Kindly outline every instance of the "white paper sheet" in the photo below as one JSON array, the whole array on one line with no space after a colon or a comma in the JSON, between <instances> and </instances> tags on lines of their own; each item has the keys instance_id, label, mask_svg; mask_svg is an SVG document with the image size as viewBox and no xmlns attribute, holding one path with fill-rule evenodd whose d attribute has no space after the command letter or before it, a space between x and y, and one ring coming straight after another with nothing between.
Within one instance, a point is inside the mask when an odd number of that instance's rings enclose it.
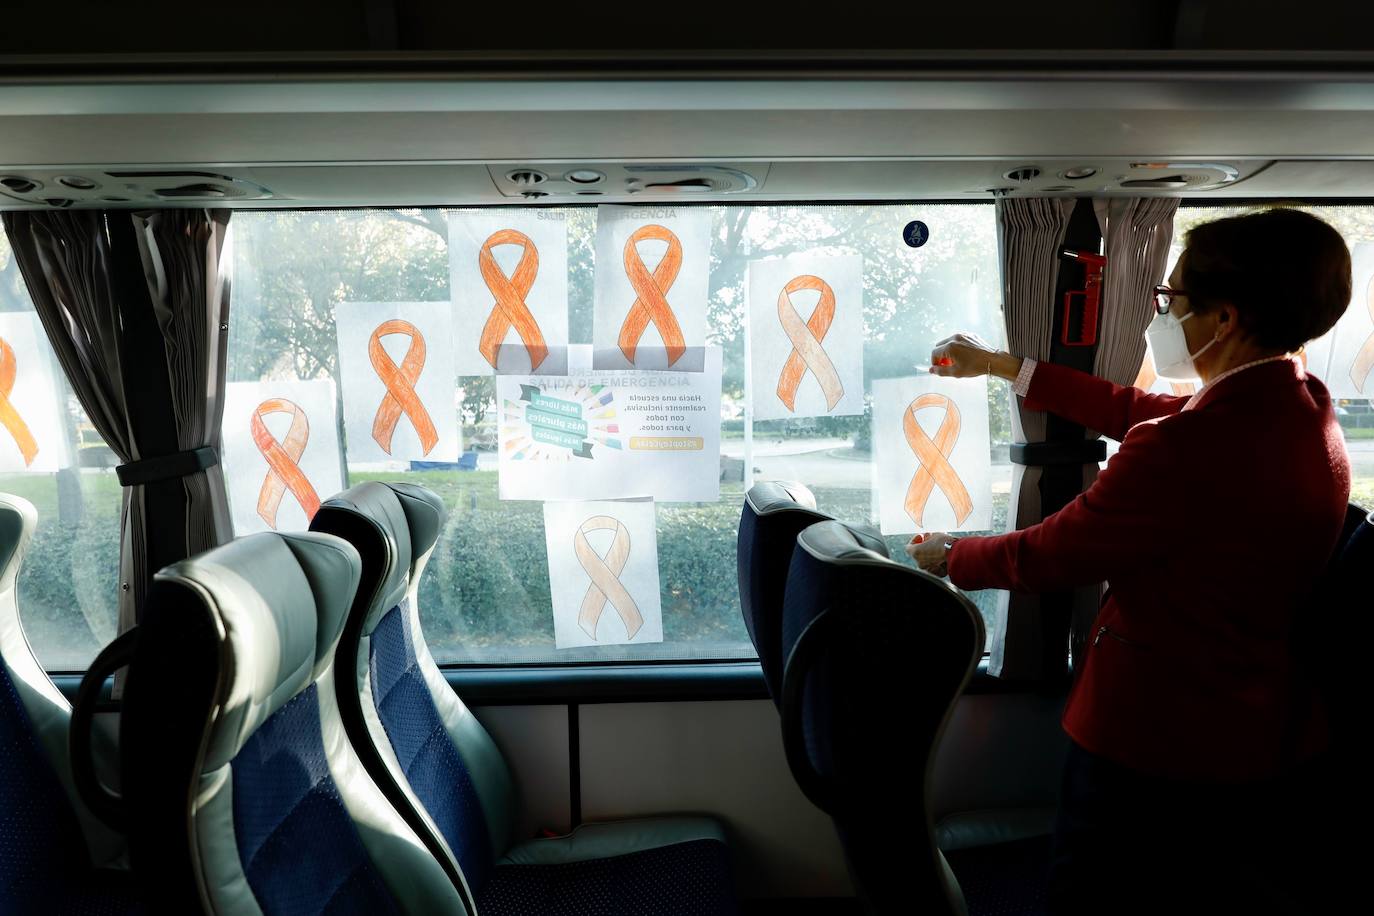
<instances>
[{"instance_id":1,"label":"white paper sheet","mask_svg":"<svg viewBox=\"0 0 1374 916\"><path fill-rule=\"evenodd\" d=\"M344 489L341 448L336 413L336 393L332 379L305 381L277 381L230 383L226 386L223 426L223 468L235 533L239 535L263 530L304 531L319 503Z\"/></svg>"},{"instance_id":2,"label":"white paper sheet","mask_svg":"<svg viewBox=\"0 0 1374 916\"><path fill-rule=\"evenodd\" d=\"M663 632L656 544L655 506L650 500L629 501L549 502L544 505L545 526L556 648L663 642Z\"/></svg>"},{"instance_id":3,"label":"white paper sheet","mask_svg":"<svg viewBox=\"0 0 1374 916\"><path fill-rule=\"evenodd\" d=\"M335 307L348 462L457 461L460 452L457 419L457 392L453 361L451 304L447 302L383 303L342 303ZM390 390L379 372L392 376ZM407 373L407 354L416 371ZM423 360L414 348L422 342ZM380 345L381 353L371 344L375 336Z\"/></svg>"},{"instance_id":4,"label":"white paper sheet","mask_svg":"<svg viewBox=\"0 0 1374 916\"><path fill-rule=\"evenodd\" d=\"M540 209L452 212L449 216L450 287L456 325L455 366L460 377L499 373L561 375L567 372L566 349L568 342L568 270L565 213Z\"/></svg>"},{"instance_id":5,"label":"white paper sheet","mask_svg":"<svg viewBox=\"0 0 1374 916\"><path fill-rule=\"evenodd\" d=\"M499 428L499 498L553 500L652 497L660 501L716 501L719 497L719 463L721 348L707 347L704 373L576 371L569 377L498 376ZM572 347L575 368L587 348Z\"/></svg>"},{"instance_id":6,"label":"white paper sheet","mask_svg":"<svg viewBox=\"0 0 1374 916\"><path fill-rule=\"evenodd\" d=\"M857 415L864 413L863 358L863 258L857 255L830 257L803 254L749 262L747 281L753 417L757 420L819 416Z\"/></svg>"},{"instance_id":7,"label":"white paper sheet","mask_svg":"<svg viewBox=\"0 0 1374 916\"><path fill-rule=\"evenodd\" d=\"M1355 245L1352 251L1352 301L1335 327L1330 370L1324 378L1332 397L1374 399L1374 243L1362 242Z\"/></svg>"},{"instance_id":8,"label":"white paper sheet","mask_svg":"<svg viewBox=\"0 0 1374 916\"><path fill-rule=\"evenodd\" d=\"M706 336L711 224L711 211L700 208L600 206L597 214L593 366L597 369L670 369L677 371L703 372Z\"/></svg>"},{"instance_id":9,"label":"white paper sheet","mask_svg":"<svg viewBox=\"0 0 1374 916\"><path fill-rule=\"evenodd\" d=\"M988 423L986 378L950 379L929 375L873 382L873 439L880 528L885 535L931 531L951 532L990 529L992 520L991 466ZM914 417L916 429L909 428L906 416Z\"/></svg>"},{"instance_id":10,"label":"white paper sheet","mask_svg":"<svg viewBox=\"0 0 1374 916\"><path fill-rule=\"evenodd\" d=\"M56 369L37 315L31 312L0 314L0 471L53 472L69 464L65 424L66 410L59 397L55 374Z\"/></svg>"}]
</instances>

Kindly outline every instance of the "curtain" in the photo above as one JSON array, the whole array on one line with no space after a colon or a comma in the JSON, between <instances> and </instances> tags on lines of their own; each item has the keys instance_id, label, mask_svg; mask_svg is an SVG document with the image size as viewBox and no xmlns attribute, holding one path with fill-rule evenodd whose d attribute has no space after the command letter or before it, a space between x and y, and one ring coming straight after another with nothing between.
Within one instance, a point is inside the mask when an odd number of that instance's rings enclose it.
<instances>
[{"instance_id":1,"label":"curtain","mask_svg":"<svg viewBox=\"0 0 1374 916\"><path fill-rule=\"evenodd\" d=\"M121 633L135 623L153 574L164 566L222 543L232 536L226 494L217 458L223 405L229 300L227 233L229 210L186 209L153 211L5 211L4 225L38 315L70 385L96 428L124 465L143 469L137 476L150 479L124 487L121 532L119 614ZM205 466L184 470L188 456ZM149 459L163 459L160 470L149 470Z\"/></svg>"},{"instance_id":2,"label":"curtain","mask_svg":"<svg viewBox=\"0 0 1374 916\"><path fill-rule=\"evenodd\" d=\"M1075 203L1074 199L1022 198L1000 198L995 202L1007 348L1020 357L1049 360L1060 249ZM1045 635L1039 611L1040 603L1037 595L1004 593L999 600L996 624L990 639L989 671L992 675L1012 679L1038 679ZM1008 524L1010 530L1019 530L1041 521L1040 468L1014 464ZM1013 398L1012 433L1017 442L1043 442L1046 434L1045 413L1026 409L1019 398Z\"/></svg>"}]
</instances>

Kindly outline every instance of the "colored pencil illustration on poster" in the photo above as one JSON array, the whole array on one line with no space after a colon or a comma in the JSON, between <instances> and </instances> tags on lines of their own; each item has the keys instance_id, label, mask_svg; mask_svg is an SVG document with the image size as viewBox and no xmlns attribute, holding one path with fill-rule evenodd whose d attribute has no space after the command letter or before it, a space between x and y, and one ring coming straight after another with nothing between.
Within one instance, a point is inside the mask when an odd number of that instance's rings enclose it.
<instances>
[{"instance_id":1,"label":"colored pencil illustration on poster","mask_svg":"<svg viewBox=\"0 0 1374 916\"><path fill-rule=\"evenodd\" d=\"M764 420L814 416L863 415L863 260L857 255L830 257L804 253L787 257L749 262L747 277L750 375L754 420Z\"/></svg>"},{"instance_id":2,"label":"colored pencil illustration on poster","mask_svg":"<svg viewBox=\"0 0 1374 916\"><path fill-rule=\"evenodd\" d=\"M267 530L305 530L322 502L343 489L342 459L336 416L336 390L332 379L304 381L237 382L226 385L224 418L222 429L223 468L234 528L238 534Z\"/></svg>"},{"instance_id":3,"label":"colored pencil illustration on poster","mask_svg":"<svg viewBox=\"0 0 1374 916\"><path fill-rule=\"evenodd\" d=\"M648 499L619 501L546 502L543 507L556 647L563 648L662 642L663 633L656 538L655 504Z\"/></svg>"},{"instance_id":4,"label":"colored pencil illustration on poster","mask_svg":"<svg viewBox=\"0 0 1374 916\"><path fill-rule=\"evenodd\" d=\"M455 366L458 376L500 373L565 375L568 337L568 294L567 235L565 221L526 211L491 211L457 211L449 213L450 287L456 321Z\"/></svg>"},{"instance_id":5,"label":"colored pencil illustration on poster","mask_svg":"<svg viewBox=\"0 0 1374 916\"><path fill-rule=\"evenodd\" d=\"M646 369L703 372L709 268L711 214L705 210L603 206L598 208L593 345L595 369Z\"/></svg>"},{"instance_id":6,"label":"colored pencil illustration on poster","mask_svg":"<svg viewBox=\"0 0 1374 916\"><path fill-rule=\"evenodd\" d=\"M1352 299L1333 330L1329 371L1324 378L1331 395L1337 398L1365 399L1374 398L1374 242L1359 242L1352 246Z\"/></svg>"},{"instance_id":7,"label":"colored pencil illustration on poster","mask_svg":"<svg viewBox=\"0 0 1374 916\"><path fill-rule=\"evenodd\" d=\"M949 379L926 376L875 381L873 410L876 487L880 528L884 534L903 534L925 531L987 530L991 525L991 460L989 444L986 379Z\"/></svg>"},{"instance_id":8,"label":"colored pencil illustration on poster","mask_svg":"<svg viewBox=\"0 0 1374 916\"><path fill-rule=\"evenodd\" d=\"M521 384L519 398L502 400L502 453L514 461L564 461L576 458L591 459L595 447L623 449L625 444L620 436L614 390L604 385L581 382L576 387L556 396L535 385Z\"/></svg>"},{"instance_id":9,"label":"colored pencil illustration on poster","mask_svg":"<svg viewBox=\"0 0 1374 916\"><path fill-rule=\"evenodd\" d=\"M46 349L38 344L46 338L36 313L27 312L0 314L0 471L54 472L68 463L67 431L64 423L65 411L59 399L55 366Z\"/></svg>"},{"instance_id":10,"label":"colored pencil illustration on poster","mask_svg":"<svg viewBox=\"0 0 1374 916\"><path fill-rule=\"evenodd\" d=\"M340 303L335 312L339 349L339 373L350 462L371 463L419 460L456 461L460 452L453 362L451 306L448 302L428 303Z\"/></svg>"}]
</instances>

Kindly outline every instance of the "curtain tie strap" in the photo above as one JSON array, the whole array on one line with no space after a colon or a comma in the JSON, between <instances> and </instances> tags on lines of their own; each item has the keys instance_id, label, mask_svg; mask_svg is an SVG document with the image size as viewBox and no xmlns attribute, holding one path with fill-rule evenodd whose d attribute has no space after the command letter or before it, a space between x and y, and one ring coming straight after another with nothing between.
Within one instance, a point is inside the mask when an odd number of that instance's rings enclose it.
<instances>
[{"instance_id":1,"label":"curtain tie strap","mask_svg":"<svg viewBox=\"0 0 1374 916\"><path fill-rule=\"evenodd\" d=\"M1048 442L1022 443L1012 443L1010 447L1010 462L1026 466L1081 465L1106 461L1106 441L1100 439Z\"/></svg>"},{"instance_id":2,"label":"curtain tie strap","mask_svg":"<svg viewBox=\"0 0 1374 916\"><path fill-rule=\"evenodd\" d=\"M219 463L219 456L214 448L207 446L190 450L129 462L116 467L116 472L121 486L126 487L153 483L188 476L205 470Z\"/></svg>"}]
</instances>

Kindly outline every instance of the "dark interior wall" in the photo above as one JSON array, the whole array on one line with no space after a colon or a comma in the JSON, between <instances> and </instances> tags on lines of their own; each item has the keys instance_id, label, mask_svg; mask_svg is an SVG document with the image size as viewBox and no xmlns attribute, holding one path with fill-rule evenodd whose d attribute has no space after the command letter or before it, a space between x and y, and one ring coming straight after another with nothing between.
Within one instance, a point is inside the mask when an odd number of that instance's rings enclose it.
<instances>
[{"instance_id":1,"label":"dark interior wall","mask_svg":"<svg viewBox=\"0 0 1374 916\"><path fill-rule=\"evenodd\" d=\"M460 0L232 0L222 3L187 0L0 0L0 55L351 52L375 51L468 52L556 49L630 51L833 49L939 50L1103 50L1218 49L1367 50L1374 30L1374 4L1337 0L1305 0L1300 4L1255 0L1140 0L1077 5L1040 4L1021 0L977 0L955 3L875 2L827 5L824 0L695 5L678 3L526 4L464 2Z\"/></svg>"}]
</instances>

